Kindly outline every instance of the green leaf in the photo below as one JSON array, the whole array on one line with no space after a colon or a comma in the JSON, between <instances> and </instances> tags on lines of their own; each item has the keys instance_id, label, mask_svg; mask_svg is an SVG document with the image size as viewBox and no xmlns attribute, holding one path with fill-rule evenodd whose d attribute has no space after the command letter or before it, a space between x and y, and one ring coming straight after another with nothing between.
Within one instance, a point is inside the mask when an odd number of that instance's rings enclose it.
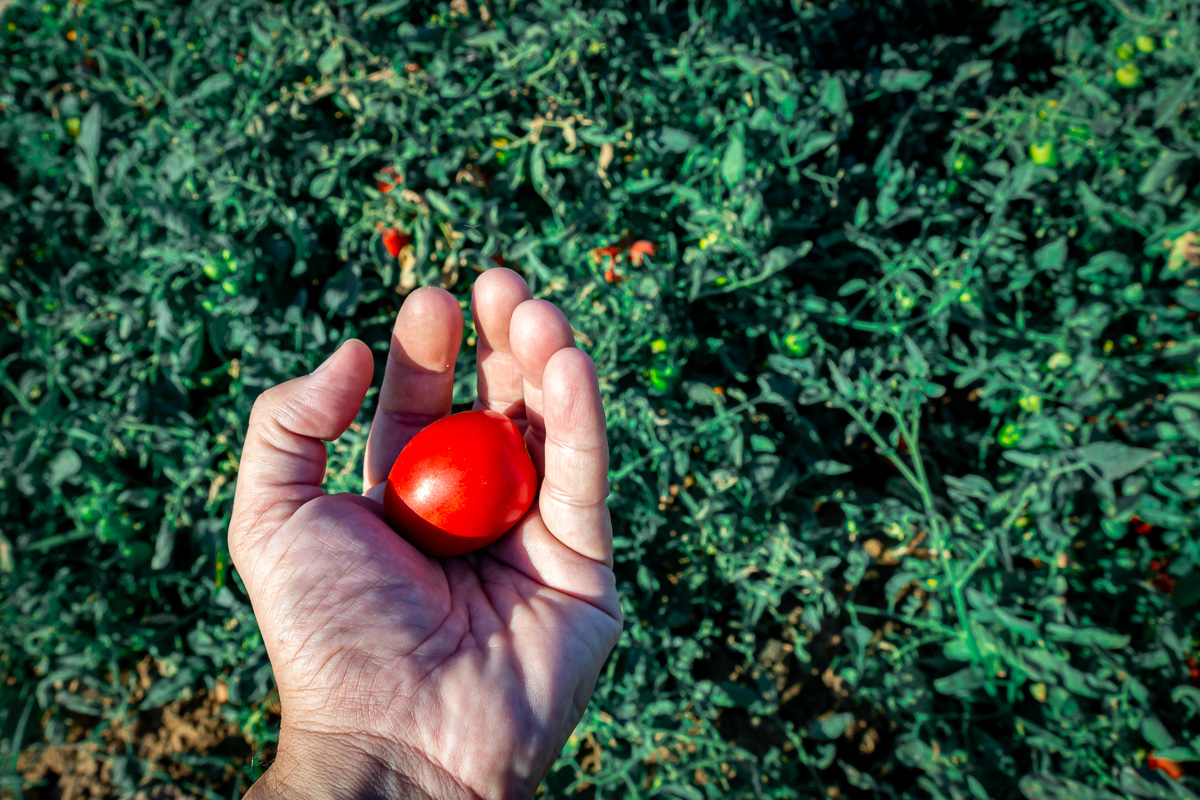
<instances>
[{"instance_id":1,"label":"green leaf","mask_svg":"<svg viewBox=\"0 0 1200 800\"><path fill-rule=\"evenodd\" d=\"M504 31L500 29L493 29L468 37L465 41L466 45L473 48L492 48L506 41L506 35Z\"/></svg>"},{"instance_id":2,"label":"green leaf","mask_svg":"<svg viewBox=\"0 0 1200 800\"><path fill-rule=\"evenodd\" d=\"M965 698L971 696L984 685L983 677L979 674L979 670L972 666L967 666L949 675L938 678L933 682L934 689L941 694Z\"/></svg>"},{"instance_id":3,"label":"green leaf","mask_svg":"<svg viewBox=\"0 0 1200 800\"><path fill-rule=\"evenodd\" d=\"M838 393L843 397L849 399L853 399L855 395L853 387L849 380L837 365L832 360L827 360L827 366L830 371L834 386Z\"/></svg>"},{"instance_id":4,"label":"green leaf","mask_svg":"<svg viewBox=\"0 0 1200 800\"><path fill-rule=\"evenodd\" d=\"M714 406L720 404L720 397L714 390L712 386L704 383L694 383L689 384L687 390L687 396L689 400L698 404L708 406Z\"/></svg>"},{"instance_id":5,"label":"green leaf","mask_svg":"<svg viewBox=\"0 0 1200 800\"><path fill-rule=\"evenodd\" d=\"M836 139L836 135L829 131L817 131L808 136L803 143L797 156L800 161L806 159L830 146Z\"/></svg>"},{"instance_id":6,"label":"green leaf","mask_svg":"<svg viewBox=\"0 0 1200 800\"><path fill-rule=\"evenodd\" d=\"M714 686L711 698L713 704L724 707L736 707L745 708L749 707L759 700L760 696L752 690L731 681L727 681Z\"/></svg>"},{"instance_id":7,"label":"green leaf","mask_svg":"<svg viewBox=\"0 0 1200 800\"><path fill-rule=\"evenodd\" d=\"M226 73L220 73L210 76L202 81L187 99L191 102L195 103L208 97L225 91L235 84L232 76Z\"/></svg>"},{"instance_id":8,"label":"green leaf","mask_svg":"<svg viewBox=\"0 0 1200 800\"><path fill-rule=\"evenodd\" d=\"M1189 713L1193 716L1200 717L1200 688L1191 686L1178 686L1172 691L1171 698L1172 703L1186 707Z\"/></svg>"},{"instance_id":9,"label":"green leaf","mask_svg":"<svg viewBox=\"0 0 1200 800\"><path fill-rule=\"evenodd\" d=\"M1159 452L1143 448L1132 447L1118 442L1095 442L1076 449L1076 455L1100 472L1102 479L1108 481L1119 480L1141 469L1161 456Z\"/></svg>"},{"instance_id":10,"label":"green leaf","mask_svg":"<svg viewBox=\"0 0 1200 800\"><path fill-rule=\"evenodd\" d=\"M56 489L68 479L79 473L82 467L82 459L76 451L71 449L63 449L49 463L45 476L45 483Z\"/></svg>"},{"instance_id":11,"label":"green leaf","mask_svg":"<svg viewBox=\"0 0 1200 800\"><path fill-rule=\"evenodd\" d=\"M1065 264L1067 253L1067 241L1064 237L1052 241L1037 250L1034 254L1034 261L1039 270L1055 272Z\"/></svg>"},{"instance_id":12,"label":"green leaf","mask_svg":"<svg viewBox=\"0 0 1200 800\"><path fill-rule=\"evenodd\" d=\"M102 106L98 103L91 106L82 121L77 144L83 154L89 161L94 162L98 157L101 133L103 114Z\"/></svg>"},{"instance_id":13,"label":"green leaf","mask_svg":"<svg viewBox=\"0 0 1200 800\"><path fill-rule=\"evenodd\" d=\"M1060 623L1048 622L1044 627L1047 637L1055 641L1083 645L1094 646L1110 650L1122 649L1128 646L1130 641L1130 635L1112 632L1093 627L1077 627Z\"/></svg>"},{"instance_id":14,"label":"green leaf","mask_svg":"<svg viewBox=\"0 0 1200 800\"><path fill-rule=\"evenodd\" d=\"M822 106L832 114L839 116L843 115L848 106L844 85L839 77L832 76L824 80L820 102Z\"/></svg>"},{"instance_id":15,"label":"green leaf","mask_svg":"<svg viewBox=\"0 0 1200 800\"><path fill-rule=\"evenodd\" d=\"M342 46L339 42L334 42L329 45L318 59L316 65L319 72L323 75L328 75L334 72L343 63L344 57Z\"/></svg>"},{"instance_id":16,"label":"green leaf","mask_svg":"<svg viewBox=\"0 0 1200 800\"><path fill-rule=\"evenodd\" d=\"M348 264L324 285L320 301L322 306L330 316L348 316L352 314L357 305L360 291L360 280L356 269Z\"/></svg>"},{"instance_id":17,"label":"green leaf","mask_svg":"<svg viewBox=\"0 0 1200 800\"><path fill-rule=\"evenodd\" d=\"M338 176L338 170L329 170L316 174L312 179L309 186L309 194L315 199L323 199L329 195L333 190L336 184Z\"/></svg>"},{"instance_id":18,"label":"green leaf","mask_svg":"<svg viewBox=\"0 0 1200 800\"><path fill-rule=\"evenodd\" d=\"M1037 641L1041 639L1041 632L1037 625L1021 618L1001 608L996 608L994 612L999 622L1010 631L1031 641Z\"/></svg>"},{"instance_id":19,"label":"green leaf","mask_svg":"<svg viewBox=\"0 0 1200 800\"><path fill-rule=\"evenodd\" d=\"M855 722L856 716L851 712L842 712L813 720L813 735L817 740L832 741L838 739L843 735L847 727Z\"/></svg>"},{"instance_id":20,"label":"green leaf","mask_svg":"<svg viewBox=\"0 0 1200 800\"><path fill-rule=\"evenodd\" d=\"M648 143L660 150L677 153L686 153L696 145L696 139L689 133L669 126L665 126L647 133L647 139Z\"/></svg>"},{"instance_id":21,"label":"green leaf","mask_svg":"<svg viewBox=\"0 0 1200 800\"><path fill-rule=\"evenodd\" d=\"M932 75L929 71L904 69L886 69L880 76L880 85L887 92L913 91L921 91L932 79Z\"/></svg>"},{"instance_id":22,"label":"green leaf","mask_svg":"<svg viewBox=\"0 0 1200 800\"><path fill-rule=\"evenodd\" d=\"M1175 741L1164 725L1157 717L1152 716L1144 719L1141 726L1141 732L1143 737L1149 745L1157 750L1162 750L1175 746Z\"/></svg>"},{"instance_id":23,"label":"green leaf","mask_svg":"<svg viewBox=\"0 0 1200 800\"><path fill-rule=\"evenodd\" d=\"M732 187L740 183L743 178L745 167L745 148L740 134L733 134L729 140L721 164L721 175L726 185Z\"/></svg>"}]
</instances>

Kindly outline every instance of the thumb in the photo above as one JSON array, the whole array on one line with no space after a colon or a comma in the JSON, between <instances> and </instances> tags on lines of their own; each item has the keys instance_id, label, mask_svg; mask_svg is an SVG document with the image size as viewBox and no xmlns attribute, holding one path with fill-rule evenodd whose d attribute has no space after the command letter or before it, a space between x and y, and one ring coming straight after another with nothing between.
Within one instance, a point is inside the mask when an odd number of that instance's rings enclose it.
<instances>
[{"instance_id":1,"label":"thumb","mask_svg":"<svg viewBox=\"0 0 1200 800\"><path fill-rule=\"evenodd\" d=\"M262 392L253 405L242 452L229 535L229 546L237 561L237 553L274 530L306 502L320 495L326 468L326 442L340 438L358 413L373 376L373 356L368 346L358 340L348 340L310 375L291 380Z\"/></svg>"}]
</instances>

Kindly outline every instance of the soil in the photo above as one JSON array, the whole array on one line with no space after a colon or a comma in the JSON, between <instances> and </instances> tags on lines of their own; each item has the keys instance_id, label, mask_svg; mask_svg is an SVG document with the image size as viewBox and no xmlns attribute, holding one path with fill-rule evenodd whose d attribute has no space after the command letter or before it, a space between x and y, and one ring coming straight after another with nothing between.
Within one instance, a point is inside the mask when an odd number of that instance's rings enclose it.
<instances>
[{"instance_id":1,"label":"soil","mask_svg":"<svg viewBox=\"0 0 1200 800\"><path fill-rule=\"evenodd\" d=\"M110 719L105 722L79 714L67 735L65 743L54 744L44 741L21 750L16 766L26 785L23 796L32 800L96 800L100 798L128 797L128 782L114 774L114 758L131 755L141 762L142 774L134 800L173 800L190 795L184 787L193 780L224 796L245 791L245 769L255 757L267 760L273 756L247 737L235 723L223 719L221 710L226 698L223 684L219 683L214 693L202 689L189 698L180 698L163 707L124 720ZM139 690L132 699L136 702L153 681L151 661L138 664ZM206 755L203 777L192 766L179 759L182 753L189 759ZM65 687L67 691L77 691L77 685Z\"/></svg>"}]
</instances>

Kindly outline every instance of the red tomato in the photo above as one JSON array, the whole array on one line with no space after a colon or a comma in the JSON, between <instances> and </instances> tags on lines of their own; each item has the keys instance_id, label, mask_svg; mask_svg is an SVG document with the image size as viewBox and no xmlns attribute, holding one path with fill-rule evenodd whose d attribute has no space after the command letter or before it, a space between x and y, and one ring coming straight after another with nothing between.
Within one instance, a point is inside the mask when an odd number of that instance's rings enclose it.
<instances>
[{"instance_id":1,"label":"red tomato","mask_svg":"<svg viewBox=\"0 0 1200 800\"><path fill-rule=\"evenodd\" d=\"M382 241L388 253L393 257L397 257L404 246L408 244L408 237L403 234L395 228L388 228L382 232Z\"/></svg>"},{"instance_id":2,"label":"red tomato","mask_svg":"<svg viewBox=\"0 0 1200 800\"><path fill-rule=\"evenodd\" d=\"M1147 759L1147 765L1150 769L1161 771L1174 780L1181 780L1186 774L1185 768L1178 762L1168 759L1159 758L1151 754Z\"/></svg>"},{"instance_id":3,"label":"red tomato","mask_svg":"<svg viewBox=\"0 0 1200 800\"><path fill-rule=\"evenodd\" d=\"M381 169L375 178L375 183L377 190L384 194L386 194L393 190L398 179L398 174L396 168L388 166Z\"/></svg>"},{"instance_id":4,"label":"red tomato","mask_svg":"<svg viewBox=\"0 0 1200 800\"><path fill-rule=\"evenodd\" d=\"M657 250L657 245L646 240L637 240L629 247L629 260L635 266L641 266L644 255L654 255Z\"/></svg>"},{"instance_id":5,"label":"red tomato","mask_svg":"<svg viewBox=\"0 0 1200 800\"><path fill-rule=\"evenodd\" d=\"M454 414L423 429L403 448L387 479L384 502L385 518L403 537L429 556L447 556L464 554L494 542L513 527L531 506L537 490L537 475L519 428L507 417L499 412L478 410Z\"/></svg>"}]
</instances>

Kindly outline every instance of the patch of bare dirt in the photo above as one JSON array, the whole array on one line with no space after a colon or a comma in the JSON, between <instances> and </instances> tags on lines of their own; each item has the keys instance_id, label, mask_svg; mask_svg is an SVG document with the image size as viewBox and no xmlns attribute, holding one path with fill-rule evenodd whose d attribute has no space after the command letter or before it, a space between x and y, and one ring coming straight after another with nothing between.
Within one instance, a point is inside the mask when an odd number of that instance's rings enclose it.
<instances>
[{"instance_id":1,"label":"patch of bare dirt","mask_svg":"<svg viewBox=\"0 0 1200 800\"><path fill-rule=\"evenodd\" d=\"M177 784L194 780L223 795L230 795L240 770L256 756L269 757L234 724L222 718L221 709L227 699L224 685L219 683L214 693L202 689L193 696L179 699L165 706L132 718L99 720L80 716L69 731L64 744L41 743L24 748L18 757L17 770L28 786L23 795L34 800L95 800L129 796L115 782L113 758L133 754L140 762L145 774L134 800L174 800L188 795ZM222 774L213 768L201 777L180 755L217 756L229 760ZM137 666L138 690L132 699L136 703L153 682L153 663L148 659ZM74 683L65 690L76 691Z\"/></svg>"}]
</instances>

